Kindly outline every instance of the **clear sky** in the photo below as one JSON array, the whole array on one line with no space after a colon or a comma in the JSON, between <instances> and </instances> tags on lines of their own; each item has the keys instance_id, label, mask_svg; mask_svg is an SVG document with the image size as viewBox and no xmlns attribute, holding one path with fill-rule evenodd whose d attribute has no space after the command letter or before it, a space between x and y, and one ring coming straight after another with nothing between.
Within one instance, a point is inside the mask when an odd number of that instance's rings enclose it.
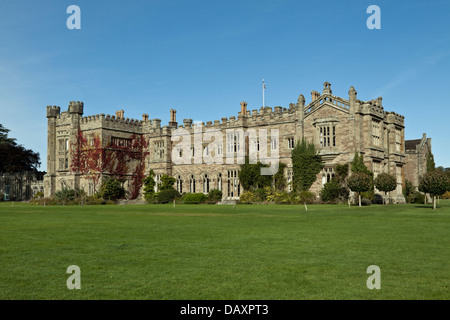
<instances>
[{"instance_id":1,"label":"clear sky","mask_svg":"<svg viewBox=\"0 0 450 320\"><path fill-rule=\"evenodd\" d=\"M46 105L59 105L64 112L71 100L83 101L85 114L111 114L120 109L125 109L125 117L141 119L143 112L161 120L164 126L169 120L169 109L176 109L179 124L185 118L206 122L235 115L240 111L240 101L246 101L250 110L262 107L262 78L266 83L266 105L288 107L302 93L309 104L312 90L322 91L324 81L330 82L334 94L348 99L348 88L353 85L358 93L358 99L369 100L382 96L385 110L405 115L406 139L420 139L423 133L432 138L432 148L437 166L450 167L450 1L402 1L354 0L338 1L260 0L156 1L44 0L38 1L0 0L0 121L21 144L40 153L42 163L41 170L46 170ZM369 5L377 5L381 10L381 30L369 30L365 24L371 14L365 13ZM70 4L81 8L81 30L69 30L65 24L70 15L66 11Z\"/></svg>"}]
</instances>

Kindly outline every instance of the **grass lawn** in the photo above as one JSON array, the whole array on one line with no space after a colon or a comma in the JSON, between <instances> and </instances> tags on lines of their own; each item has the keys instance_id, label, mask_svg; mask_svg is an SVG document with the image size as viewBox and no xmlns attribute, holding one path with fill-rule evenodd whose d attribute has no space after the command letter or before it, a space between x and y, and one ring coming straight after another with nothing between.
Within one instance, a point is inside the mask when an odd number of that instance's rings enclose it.
<instances>
[{"instance_id":1,"label":"grass lawn","mask_svg":"<svg viewBox=\"0 0 450 320\"><path fill-rule=\"evenodd\" d=\"M450 299L450 201L441 200L439 208L433 211L430 205L374 205L367 207L350 207L343 205L310 205L306 212L304 206L284 205L245 205L227 206L203 205L170 205L62 206L43 207L20 203L0 203L0 299L198 299L253 299L257 300L326 299ZM366 269L371 265L378 265L381 271L381 290L368 290ZM65 286L69 275L65 271L72 264L81 268L81 290L70 290Z\"/></svg>"}]
</instances>

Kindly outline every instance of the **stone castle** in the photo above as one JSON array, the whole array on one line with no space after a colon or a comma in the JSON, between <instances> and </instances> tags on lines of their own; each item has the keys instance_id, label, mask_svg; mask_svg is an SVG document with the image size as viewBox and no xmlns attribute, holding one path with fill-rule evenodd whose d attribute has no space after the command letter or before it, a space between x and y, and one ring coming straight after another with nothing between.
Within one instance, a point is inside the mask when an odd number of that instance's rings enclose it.
<instances>
[{"instance_id":1,"label":"stone castle","mask_svg":"<svg viewBox=\"0 0 450 320\"><path fill-rule=\"evenodd\" d=\"M78 146L80 131L90 142L94 136L99 137L102 146L126 146L131 144L134 137L141 136L148 142L145 149L145 175L152 169L156 175L155 179L158 183L162 175L166 174L176 179L175 186L179 192L206 193L215 188L222 191L224 199L238 199L242 191L238 176L240 164L226 161L222 164L186 163L177 164L172 160L173 150L177 145L172 139L173 132L181 128L192 134L199 125L202 131L211 130L223 135L222 141L217 141L213 150L208 149L209 142L203 142L203 150L192 147L192 155L199 151L205 154L221 155L231 152L248 154L248 144L258 145L254 150L259 150L259 140L243 139L238 133L252 129L279 130L278 146L274 146L274 142L267 138L267 151L278 147L279 161L287 164L284 172L287 182L292 181L291 151L302 136L317 146L325 166L318 176L310 191L318 194L324 184L333 177L335 165L351 162L356 152L363 154L366 166L376 175L382 172L389 172L397 177L397 189L390 194L398 202L404 201L402 190L405 179L408 158L414 162L416 167L408 169L408 173L414 175L423 173L423 166L405 146L405 134L404 117L394 112L384 111L381 98L365 101L359 100L355 88L350 86L347 99L333 95L330 83L324 82L322 93L315 91L311 91L311 101L306 104L304 95L300 94L296 103L292 103L287 107L278 106L247 110L247 102L241 102L240 112L235 116L198 124L191 119L184 119L181 125L176 120L176 110L170 110L170 122L162 127L160 119L150 119L146 113L140 120L125 118L123 109L112 115L83 116L83 102L70 102L68 111L61 112L59 106L47 106L48 130L48 146L47 173L44 180L45 196L50 196L64 187L84 189L88 194L93 194L95 187L88 175L71 170L73 159L70 149ZM123 176L125 188L130 188L131 174ZM101 172L101 180L109 175ZM138 164L129 163L130 168ZM420 143L419 153L424 143Z\"/></svg>"}]
</instances>

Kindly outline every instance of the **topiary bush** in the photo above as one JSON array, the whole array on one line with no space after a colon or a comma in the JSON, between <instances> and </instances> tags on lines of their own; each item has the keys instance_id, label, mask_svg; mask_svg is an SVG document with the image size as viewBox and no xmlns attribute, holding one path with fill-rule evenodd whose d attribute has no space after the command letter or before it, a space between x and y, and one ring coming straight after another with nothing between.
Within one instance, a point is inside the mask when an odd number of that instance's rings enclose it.
<instances>
[{"instance_id":1,"label":"topiary bush","mask_svg":"<svg viewBox=\"0 0 450 320\"><path fill-rule=\"evenodd\" d=\"M183 199L182 199L184 204L198 204L206 202L207 196L202 193L189 193L185 195Z\"/></svg>"},{"instance_id":2,"label":"topiary bush","mask_svg":"<svg viewBox=\"0 0 450 320\"><path fill-rule=\"evenodd\" d=\"M372 201L371 200L366 198L362 198L361 201L361 205L364 206L368 206L372 204Z\"/></svg>"}]
</instances>

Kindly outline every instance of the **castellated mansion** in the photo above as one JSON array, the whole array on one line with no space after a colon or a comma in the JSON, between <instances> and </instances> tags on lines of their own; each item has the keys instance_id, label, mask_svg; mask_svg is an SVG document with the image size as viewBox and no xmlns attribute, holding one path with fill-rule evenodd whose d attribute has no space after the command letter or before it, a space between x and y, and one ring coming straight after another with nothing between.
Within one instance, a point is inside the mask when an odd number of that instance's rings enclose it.
<instances>
[{"instance_id":1,"label":"castellated mansion","mask_svg":"<svg viewBox=\"0 0 450 320\"><path fill-rule=\"evenodd\" d=\"M47 106L48 130L48 144L47 173L44 179L45 197L50 196L65 187L83 189L89 194L95 193L95 187L91 174L74 169L73 148L80 148L80 134L92 147L95 136L102 147L115 148L131 146L138 136L146 142L132 152L142 152L141 164L136 156L129 159L127 165L128 171L121 173L124 186L130 190L133 173L139 165L145 177L153 169L157 183L164 174L176 178L175 186L179 192L206 193L213 189L221 189L224 199L238 199L242 191L238 176L240 165L237 154L248 156L251 150L259 152L264 149L259 142L267 144L267 154L277 151L279 161L286 164L284 171L287 182L293 181L291 151L299 140L303 137L316 145L325 165L310 190L318 195L323 185L333 177L335 165L352 162L356 151L363 155L366 166L376 175L385 171L397 176L397 189L390 194L398 202L404 201L402 190L407 172L412 176L408 179L417 183L419 173L424 171L423 154L419 154L425 145L430 143L429 139L415 141L409 144L409 155L405 147L405 135L404 116L384 110L381 97L366 101L359 100L353 85L348 92L348 99L333 95L330 83L324 82L322 93L311 91L311 100L308 104L301 93L296 103L292 103L287 107L278 106L249 110L246 102L242 102L237 116L231 116L204 123L193 123L193 119L184 119L181 125L176 120L176 111L171 109L169 125L161 126L161 119L150 119L145 113L140 120L125 118L123 110L116 111L115 115L104 115L83 116L84 102L70 102L68 109L62 113L59 106ZM173 139L174 132L181 130L193 137L197 130L215 132L214 144L204 138L199 147L194 142L188 151L179 149L178 139ZM222 163L209 163L194 161L195 152L225 158ZM252 129L259 133L267 129L267 140L245 134ZM174 161L173 156L177 155L193 160L185 162ZM99 171L100 182L113 174ZM277 129L278 133L276 141L271 133ZM408 170L408 156L413 164ZM233 161L225 160L231 153ZM140 186L139 197L142 197L142 183Z\"/></svg>"}]
</instances>

